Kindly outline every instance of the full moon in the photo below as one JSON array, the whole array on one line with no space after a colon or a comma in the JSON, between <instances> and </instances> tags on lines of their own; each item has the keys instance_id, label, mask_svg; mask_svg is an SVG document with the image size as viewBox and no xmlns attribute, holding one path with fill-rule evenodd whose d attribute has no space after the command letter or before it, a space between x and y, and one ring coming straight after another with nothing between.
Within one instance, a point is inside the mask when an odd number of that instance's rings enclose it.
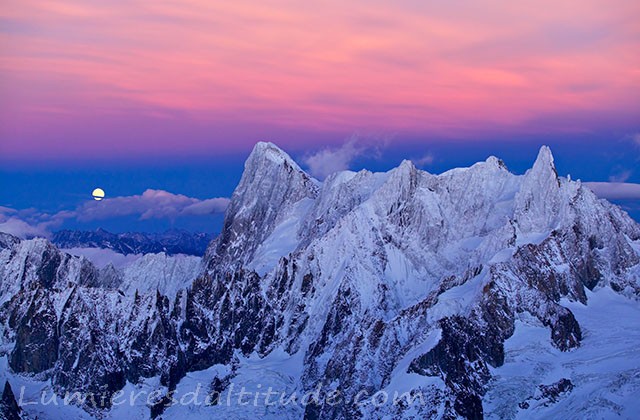
<instances>
[{"instance_id":1,"label":"full moon","mask_svg":"<svg viewBox=\"0 0 640 420\"><path fill-rule=\"evenodd\" d=\"M105 192L101 188L97 188L93 190L92 195L94 199L98 201L102 200L105 196Z\"/></svg>"}]
</instances>

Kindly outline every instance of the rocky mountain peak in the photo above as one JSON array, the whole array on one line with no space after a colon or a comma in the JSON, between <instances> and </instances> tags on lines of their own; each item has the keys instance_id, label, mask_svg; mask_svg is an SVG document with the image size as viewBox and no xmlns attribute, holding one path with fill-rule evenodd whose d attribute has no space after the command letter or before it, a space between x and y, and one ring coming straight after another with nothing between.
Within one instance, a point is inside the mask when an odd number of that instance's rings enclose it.
<instances>
[{"instance_id":1,"label":"rocky mountain peak","mask_svg":"<svg viewBox=\"0 0 640 420\"><path fill-rule=\"evenodd\" d=\"M507 170L507 168L504 162L500 159L495 156L490 156L486 159L486 163L493 166L497 167L501 169Z\"/></svg>"},{"instance_id":2,"label":"rocky mountain peak","mask_svg":"<svg viewBox=\"0 0 640 420\"><path fill-rule=\"evenodd\" d=\"M551 151L549 147L544 144L539 150L537 157L531 170L531 176L538 176L543 177L554 180L558 183L558 175L555 166L554 162L554 158Z\"/></svg>"},{"instance_id":3,"label":"rocky mountain peak","mask_svg":"<svg viewBox=\"0 0 640 420\"><path fill-rule=\"evenodd\" d=\"M532 167L526 173L523 178L520 190L516 195L514 215L522 232L544 232L553 229L558 222L558 214L561 204L561 184L557 174L552 153L548 146L542 146Z\"/></svg>"},{"instance_id":4,"label":"rocky mountain peak","mask_svg":"<svg viewBox=\"0 0 640 420\"><path fill-rule=\"evenodd\" d=\"M300 168L291 157L275 145L267 142L258 142L245 163L245 168L240 182L233 194L226 214L222 232L213 252L208 251L206 255L212 255L212 260L207 263L208 266L233 263L233 265L247 263L260 243L272 232L277 220L287 214L287 210L296 203L304 199L314 199L318 195L319 183Z\"/></svg>"},{"instance_id":5,"label":"rocky mountain peak","mask_svg":"<svg viewBox=\"0 0 640 420\"><path fill-rule=\"evenodd\" d=\"M270 142L261 141L261 142L256 143L245 163L245 171L253 169L263 166L288 166L299 172L303 172L296 162L285 152L276 145Z\"/></svg>"},{"instance_id":6,"label":"rocky mountain peak","mask_svg":"<svg viewBox=\"0 0 640 420\"><path fill-rule=\"evenodd\" d=\"M255 146L245 162L243 175L239 184L234 193L234 199L248 192L258 192L276 183L286 183L290 186L315 186L318 182L314 180L300 168L298 164L285 152L274 144L269 142L259 142ZM263 176L271 176L271 179L262 179ZM313 191L317 192L317 188L310 187Z\"/></svg>"}]
</instances>

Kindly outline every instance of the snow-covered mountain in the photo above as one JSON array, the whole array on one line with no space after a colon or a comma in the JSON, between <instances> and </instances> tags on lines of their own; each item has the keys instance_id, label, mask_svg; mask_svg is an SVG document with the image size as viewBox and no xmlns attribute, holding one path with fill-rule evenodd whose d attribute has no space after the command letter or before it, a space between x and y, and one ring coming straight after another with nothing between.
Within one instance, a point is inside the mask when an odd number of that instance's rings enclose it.
<instances>
[{"instance_id":1,"label":"snow-covered mountain","mask_svg":"<svg viewBox=\"0 0 640 420\"><path fill-rule=\"evenodd\" d=\"M62 230L54 233L52 242L60 248L95 248L110 249L121 254L142 254L163 252L170 255L179 254L202 256L206 250L207 246L214 236L206 233L192 233L184 230L174 229L159 233L151 233L129 232L115 234L100 228L94 231Z\"/></svg>"},{"instance_id":2,"label":"snow-covered mountain","mask_svg":"<svg viewBox=\"0 0 640 420\"><path fill-rule=\"evenodd\" d=\"M629 417L638 411L640 319L640 226L617 207L597 197L581 184L558 176L550 149L543 147L529 172L514 176L497 157L438 175L416 169L409 160L387 173L341 171L320 182L307 175L288 155L271 143L258 143L246 162L244 174L230 202L221 235L210 244L198 268L198 277L184 287L162 287L161 275L142 264L135 271L141 275L128 289L85 259L64 254L44 240L21 241L8 235L0 235L0 309L1 339L0 380L36 399L41 392L90 392L98 396L124 392L154 392L165 399L119 405L107 397L102 403L66 406L23 405L25 413L47 417L161 418L406 418ZM230 394L242 387L253 396L266 390L307 397L292 403L242 403ZM230 398L204 404L183 404L177 396L191 394L202 384L206 394Z\"/></svg>"}]
</instances>

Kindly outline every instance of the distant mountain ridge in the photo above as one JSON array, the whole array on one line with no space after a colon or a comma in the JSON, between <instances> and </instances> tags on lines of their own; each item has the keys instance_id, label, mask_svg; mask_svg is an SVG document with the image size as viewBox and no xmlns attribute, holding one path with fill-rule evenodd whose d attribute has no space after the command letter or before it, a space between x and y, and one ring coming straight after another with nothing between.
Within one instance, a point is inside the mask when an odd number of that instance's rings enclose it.
<instances>
[{"instance_id":1,"label":"distant mountain ridge","mask_svg":"<svg viewBox=\"0 0 640 420\"><path fill-rule=\"evenodd\" d=\"M127 232L115 234L100 228L94 231L62 230L54 233L52 242L61 248L98 248L109 249L124 254L143 254L163 252L170 255L179 254L202 256L215 235L207 233L193 233L185 230L173 229L160 233Z\"/></svg>"}]
</instances>

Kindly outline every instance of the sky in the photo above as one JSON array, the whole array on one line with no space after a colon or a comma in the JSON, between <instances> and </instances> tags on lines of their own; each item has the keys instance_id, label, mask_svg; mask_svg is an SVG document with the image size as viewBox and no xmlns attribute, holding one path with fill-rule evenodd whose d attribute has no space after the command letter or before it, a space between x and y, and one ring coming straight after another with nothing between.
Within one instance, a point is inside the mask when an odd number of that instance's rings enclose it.
<instances>
[{"instance_id":1,"label":"sky","mask_svg":"<svg viewBox=\"0 0 640 420\"><path fill-rule=\"evenodd\" d=\"M640 218L640 2L624 0L453 1L273 1L239 0L235 2L119 0L8 0L0 9L0 228L25 235L47 235L61 228L157 231L175 227L196 231L219 232L225 205L241 175L243 162L257 140L273 140L319 179L338 169L388 170L407 157L434 174L497 155L517 174L528 169L542 143L552 147L560 173L591 182L600 195L615 200L635 217ZM91 190L104 187L108 198L100 203L91 200Z\"/></svg>"}]
</instances>

